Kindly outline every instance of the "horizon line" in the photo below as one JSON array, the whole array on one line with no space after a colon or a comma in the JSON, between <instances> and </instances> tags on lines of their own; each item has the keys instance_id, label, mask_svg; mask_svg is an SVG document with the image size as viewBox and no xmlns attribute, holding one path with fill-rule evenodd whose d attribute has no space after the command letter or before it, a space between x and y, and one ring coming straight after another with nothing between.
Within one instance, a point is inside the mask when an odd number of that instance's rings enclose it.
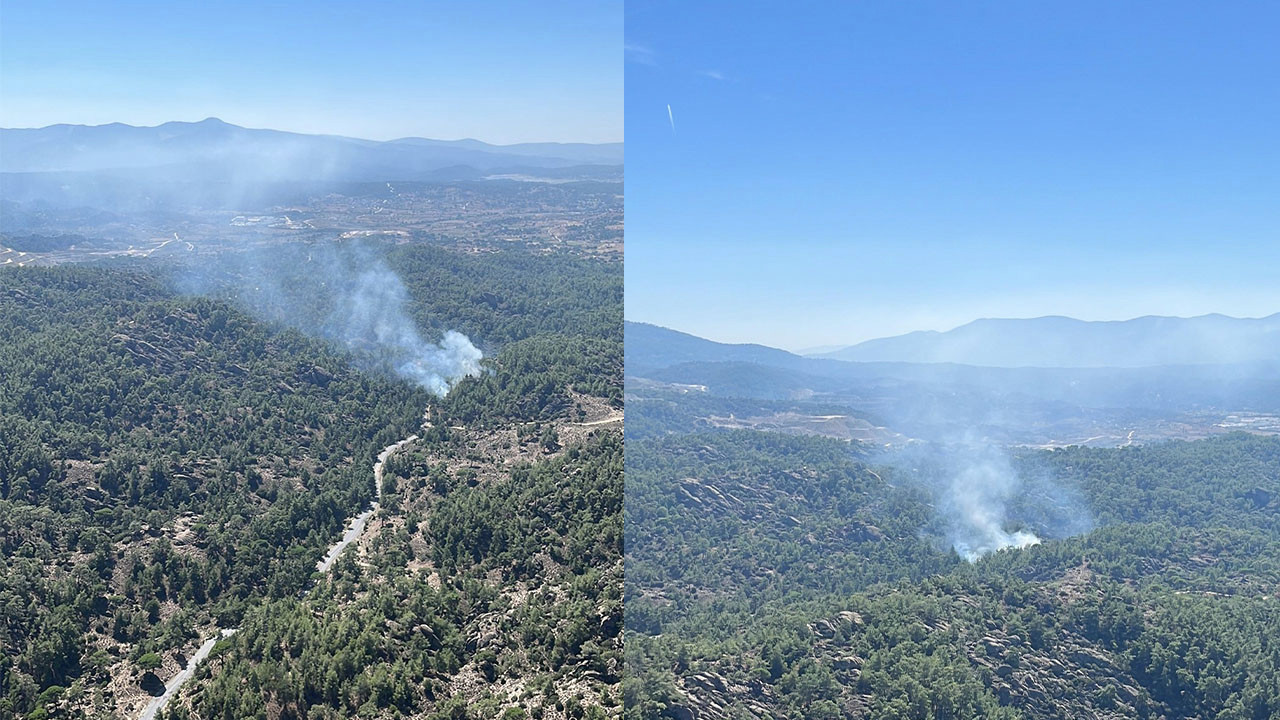
<instances>
[{"instance_id":1,"label":"horizon line","mask_svg":"<svg viewBox=\"0 0 1280 720\"><path fill-rule=\"evenodd\" d=\"M1280 316L1280 309L1269 314L1254 317L1229 315L1225 313L1211 312L1194 315L1169 315L1147 314L1116 320L1085 320L1065 315L1045 315L1026 317L979 317L959 324L944 330L912 330L897 334L873 337L850 343L832 342L808 347L830 347L835 348L827 352L836 352L865 343L908 336L919 333L945 334L978 322L987 321L1025 321L1051 319L1064 319L1082 323L1124 323L1147 319L1161 319L1192 320L1210 317L1223 317L1231 320L1248 321L1266 320ZM781 351L803 357L810 357L803 350L793 349L760 341L739 341L719 340L670 326L645 320L636 320L624 317L624 323L646 325L723 345L752 345Z\"/></svg>"},{"instance_id":2,"label":"horizon line","mask_svg":"<svg viewBox=\"0 0 1280 720\"><path fill-rule=\"evenodd\" d=\"M624 145L624 140L601 141L597 142L573 140L524 140L516 142L496 143L473 137L451 138L430 137L425 135L409 135L381 139L326 132L308 132L271 127L251 127L224 120L213 115L197 120L169 120L152 125L142 124L133 124L120 121L92 124L88 123L60 122L39 126L0 126L0 130L9 131L36 131L59 127L94 128L121 126L137 129L155 129L171 124L196 125L212 121L240 129L254 131L267 131L316 137L326 137L375 142L395 142L407 140L429 140L454 143L461 142L477 142L494 147L508 147L520 145L584 145L595 146Z\"/></svg>"}]
</instances>

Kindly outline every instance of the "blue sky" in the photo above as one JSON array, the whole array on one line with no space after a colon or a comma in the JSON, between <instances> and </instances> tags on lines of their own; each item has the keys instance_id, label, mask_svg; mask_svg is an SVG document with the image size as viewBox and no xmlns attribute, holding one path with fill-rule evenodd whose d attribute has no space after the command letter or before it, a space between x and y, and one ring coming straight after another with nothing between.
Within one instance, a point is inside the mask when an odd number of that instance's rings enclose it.
<instances>
[{"instance_id":1,"label":"blue sky","mask_svg":"<svg viewBox=\"0 0 1280 720\"><path fill-rule=\"evenodd\" d=\"M1257 317L1280 309L1280 5L1261 2L854 2L850 3L627 3L627 227L626 316L725 341L754 341L798 350L923 329L947 329L979 317L1029 317L1056 313L1087 319L1121 319L1150 314L1190 315L1214 312Z\"/></svg>"},{"instance_id":2,"label":"blue sky","mask_svg":"<svg viewBox=\"0 0 1280 720\"><path fill-rule=\"evenodd\" d=\"M554 141L612 142L622 140L622 5L617 0L555 0L533 3L476 1L424 2L46 2L5 0L0 9L0 127L30 127L58 123L98 124L116 121L147 125L215 116L240 125L383 139L410 136L450 139L472 137L491 142Z\"/></svg>"}]
</instances>

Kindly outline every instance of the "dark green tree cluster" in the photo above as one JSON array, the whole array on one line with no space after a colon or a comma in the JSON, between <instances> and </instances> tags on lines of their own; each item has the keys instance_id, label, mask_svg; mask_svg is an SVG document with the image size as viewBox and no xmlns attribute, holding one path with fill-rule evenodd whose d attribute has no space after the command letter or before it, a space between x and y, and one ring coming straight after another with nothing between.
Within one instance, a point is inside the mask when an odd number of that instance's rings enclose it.
<instances>
[{"instance_id":1,"label":"dark green tree cluster","mask_svg":"<svg viewBox=\"0 0 1280 720\"><path fill-rule=\"evenodd\" d=\"M622 262L518 250L473 255L417 244L399 246L387 255L387 263L402 277L414 301L410 310L421 327L442 331L452 329L465 333L491 351L515 341L533 337L558 335L609 340L622 345Z\"/></svg>"},{"instance_id":2,"label":"dark green tree cluster","mask_svg":"<svg viewBox=\"0 0 1280 720\"><path fill-rule=\"evenodd\" d=\"M542 421L566 415L574 404L573 393L602 398L619 409L622 404L622 360L620 343L592 338L549 335L539 336L507 345L486 366L489 372L480 377L463 380L461 392L452 393L438 404L441 419L473 426L494 426L520 421Z\"/></svg>"}]
</instances>

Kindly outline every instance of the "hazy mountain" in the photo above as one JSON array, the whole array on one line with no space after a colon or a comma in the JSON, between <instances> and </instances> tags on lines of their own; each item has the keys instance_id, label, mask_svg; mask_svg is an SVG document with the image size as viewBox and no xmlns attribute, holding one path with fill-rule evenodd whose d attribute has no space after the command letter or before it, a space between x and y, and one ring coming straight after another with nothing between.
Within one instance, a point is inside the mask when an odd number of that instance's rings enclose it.
<instances>
[{"instance_id":1,"label":"hazy mountain","mask_svg":"<svg viewBox=\"0 0 1280 720\"><path fill-rule=\"evenodd\" d=\"M726 344L708 340L689 334L646 323L626 322L625 327L625 348L627 372L632 374L689 362L740 362L764 364L782 367L795 367L806 362L804 358L785 351L756 344Z\"/></svg>"},{"instance_id":2,"label":"hazy mountain","mask_svg":"<svg viewBox=\"0 0 1280 720\"><path fill-rule=\"evenodd\" d=\"M606 165L619 165L623 163L623 143L588 144L584 143L527 143L507 145L495 145L472 139L446 141L414 137L389 141L390 144L421 147L449 148L524 157L561 158L577 164Z\"/></svg>"},{"instance_id":3,"label":"hazy mountain","mask_svg":"<svg viewBox=\"0 0 1280 720\"><path fill-rule=\"evenodd\" d=\"M704 398L810 401L826 407L843 406L858 416L874 417L878 423L915 437L935 437L973 429L1015 443L1040 443L1064 437L1079 438L1112 434L1118 426L1133 429L1136 417L1167 420L1210 409L1267 413L1280 412L1280 361L1241 363L1197 363L1136 367L1000 367L941 362L858 362L825 358L807 358L759 345L737 345L718 343L657 326L628 323L625 346L627 376L680 386L700 386Z\"/></svg>"},{"instance_id":4,"label":"hazy mountain","mask_svg":"<svg viewBox=\"0 0 1280 720\"><path fill-rule=\"evenodd\" d=\"M946 332L923 331L861 343L816 357L855 361L943 362L996 367L1140 367L1172 365L1272 362L1280 359L1280 312L1260 319L1236 318L1215 314L1189 318L1148 316L1125 321L1092 322L1057 316L1028 319L981 319Z\"/></svg>"},{"instance_id":5,"label":"hazy mountain","mask_svg":"<svg viewBox=\"0 0 1280 720\"><path fill-rule=\"evenodd\" d=\"M276 180L303 180L366 181L431 179L433 174L448 168L465 167L480 170L526 170L536 168L561 168L585 165L622 165L622 143L586 144L539 143L498 146L474 140L449 141L409 138L383 142L328 135L312 135L264 129L248 129L211 118L198 122L171 122L153 127L138 127L117 123L95 126L59 124L37 129L0 129L0 172L21 173L118 171L124 169L163 168L170 172L188 167L218 174Z\"/></svg>"}]
</instances>

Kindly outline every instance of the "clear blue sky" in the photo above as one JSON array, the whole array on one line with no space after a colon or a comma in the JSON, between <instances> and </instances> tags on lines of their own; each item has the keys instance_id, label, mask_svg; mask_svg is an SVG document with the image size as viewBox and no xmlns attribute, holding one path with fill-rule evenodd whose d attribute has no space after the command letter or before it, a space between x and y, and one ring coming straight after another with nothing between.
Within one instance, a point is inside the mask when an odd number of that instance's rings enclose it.
<instances>
[{"instance_id":1,"label":"clear blue sky","mask_svg":"<svg viewBox=\"0 0 1280 720\"><path fill-rule=\"evenodd\" d=\"M1028 317L1059 313L1091 320L1217 312L1255 317L1280 310L1280 5L1266 2L923 2L878 0L853 3L630 2L626 11L627 226L626 309L628 319L658 323L718 340L762 342L792 349L851 342L918 329L947 329L979 317Z\"/></svg>"},{"instance_id":2,"label":"clear blue sky","mask_svg":"<svg viewBox=\"0 0 1280 720\"><path fill-rule=\"evenodd\" d=\"M622 139L623 10L620 0L554 0L532 3L452 0L448 2L111 2L3 0L0 11L0 127L32 127L58 123L98 124L116 121L147 125L215 116L240 125L383 139L412 136L452 139L471 137L491 142L554 141L614 142Z\"/></svg>"}]
</instances>

